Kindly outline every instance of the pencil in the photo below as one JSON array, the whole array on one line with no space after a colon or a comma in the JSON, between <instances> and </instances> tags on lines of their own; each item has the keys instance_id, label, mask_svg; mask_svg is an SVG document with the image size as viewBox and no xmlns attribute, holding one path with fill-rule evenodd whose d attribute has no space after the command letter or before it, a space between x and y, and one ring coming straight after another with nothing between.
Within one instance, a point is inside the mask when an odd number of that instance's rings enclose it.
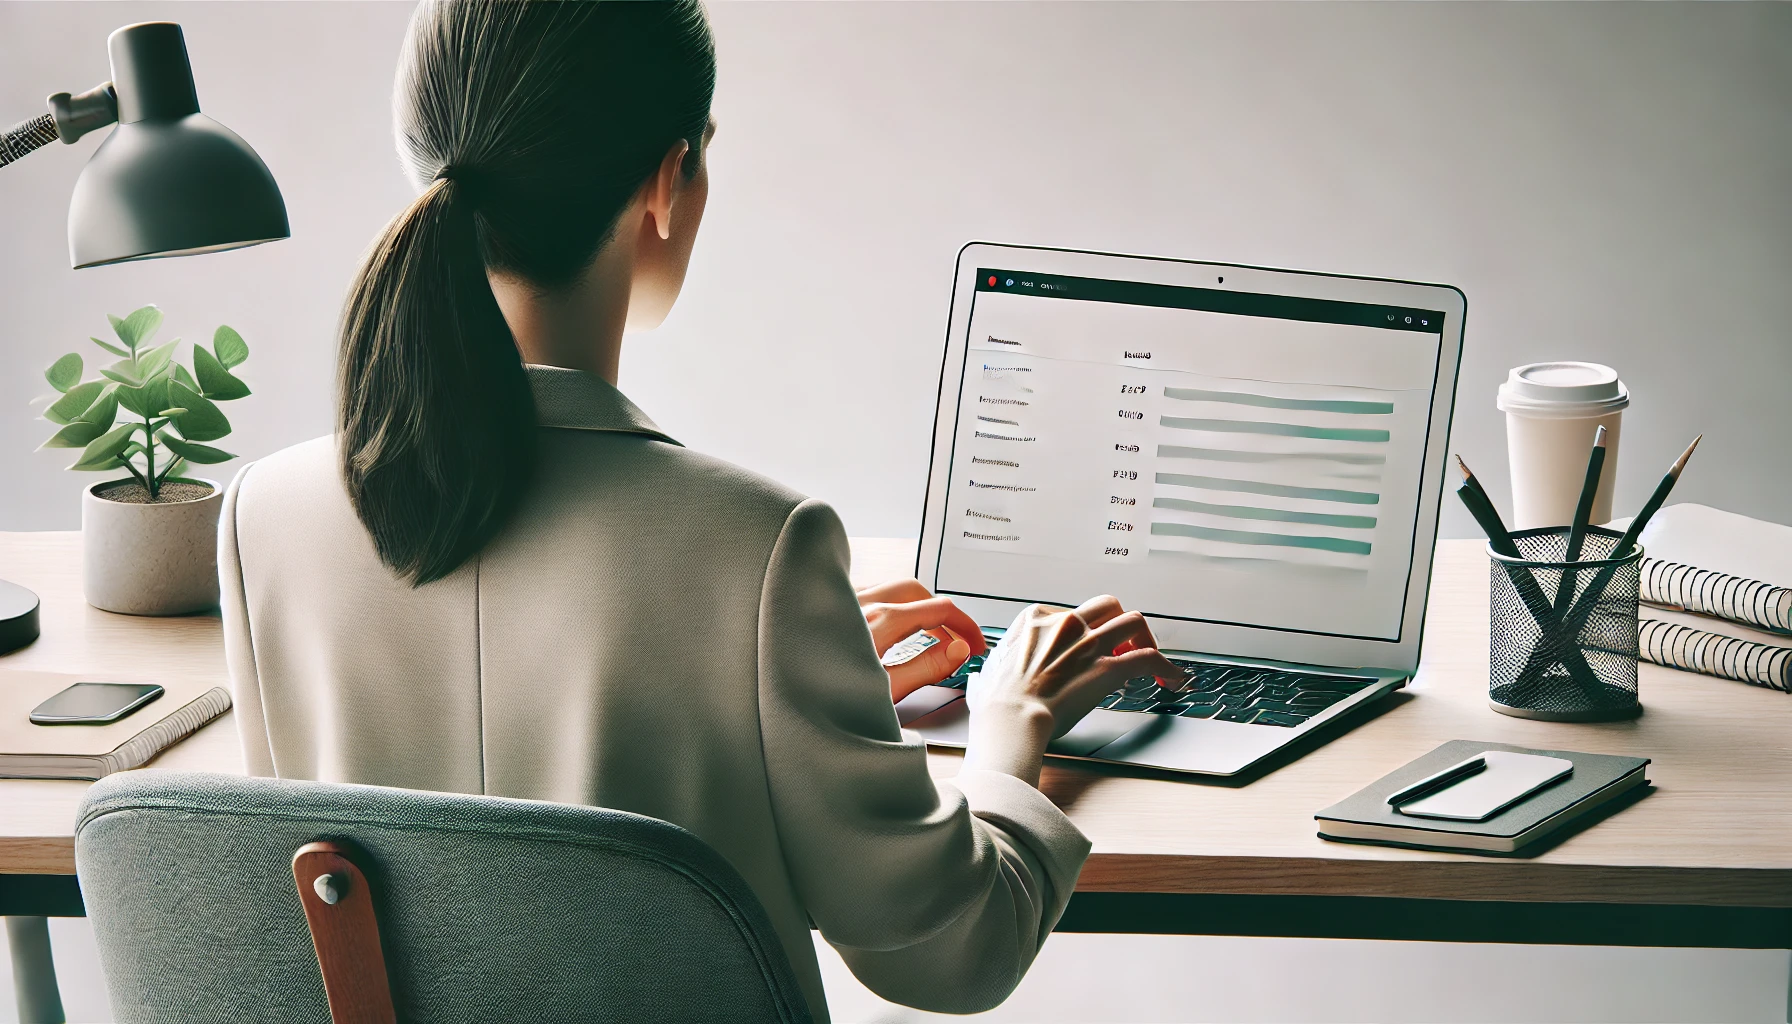
<instances>
[{"instance_id":1,"label":"pencil","mask_svg":"<svg viewBox=\"0 0 1792 1024\"><path fill-rule=\"evenodd\" d=\"M1687 448L1668 470L1651 496L1625 531L1613 551L1612 558L1623 558L1626 552L1635 542L1648 522L1660 508L1670 494L1688 461L1702 438L1702 433Z\"/></svg>"},{"instance_id":2,"label":"pencil","mask_svg":"<svg viewBox=\"0 0 1792 1024\"><path fill-rule=\"evenodd\" d=\"M1563 562L1574 562L1579 560L1592 509L1599 486L1606 453L1606 428L1601 424L1597 429L1588 462L1582 489L1568 535L1566 552Z\"/></svg>"},{"instance_id":3,"label":"pencil","mask_svg":"<svg viewBox=\"0 0 1792 1024\"><path fill-rule=\"evenodd\" d=\"M1459 497L1486 533L1494 550L1507 557L1516 558L1522 557L1520 552L1490 499L1460 455L1455 457L1464 480L1457 491Z\"/></svg>"},{"instance_id":4,"label":"pencil","mask_svg":"<svg viewBox=\"0 0 1792 1024\"><path fill-rule=\"evenodd\" d=\"M1589 458L1582 489L1569 529L1563 563L1574 563L1580 559L1593 504L1598 490L1606 452L1605 440L1606 428L1601 424L1597 429ZM1572 599L1579 577L1576 570L1564 567L1552 604L1558 616L1562 615Z\"/></svg>"}]
</instances>

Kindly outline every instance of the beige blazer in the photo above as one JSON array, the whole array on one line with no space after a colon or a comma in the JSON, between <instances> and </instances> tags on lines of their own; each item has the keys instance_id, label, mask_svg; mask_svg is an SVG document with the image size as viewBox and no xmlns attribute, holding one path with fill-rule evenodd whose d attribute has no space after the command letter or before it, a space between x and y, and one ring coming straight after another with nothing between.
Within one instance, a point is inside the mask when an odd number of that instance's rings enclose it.
<instances>
[{"instance_id":1,"label":"beige blazer","mask_svg":"<svg viewBox=\"0 0 1792 1024\"><path fill-rule=\"evenodd\" d=\"M931 780L920 738L899 728L883 673L849 582L847 538L833 509L748 472L677 445L609 383L577 371L529 366L540 421L538 475L510 526L480 555L448 577L413 590L384 567L347 501L330 437L294 446L243 468L227 494L219 543L226 645L247 764L253 774L539 799L628 810L678 823L718 849L751 884L778 929L818 1020L827 1015L810 929L812 921L867 986L896 1003L958 1013L993 1007L1013 989L1063 910L1090 844L1038 790L1005 774L967 770L952 782Z\"/></svg>"}]
</instances>

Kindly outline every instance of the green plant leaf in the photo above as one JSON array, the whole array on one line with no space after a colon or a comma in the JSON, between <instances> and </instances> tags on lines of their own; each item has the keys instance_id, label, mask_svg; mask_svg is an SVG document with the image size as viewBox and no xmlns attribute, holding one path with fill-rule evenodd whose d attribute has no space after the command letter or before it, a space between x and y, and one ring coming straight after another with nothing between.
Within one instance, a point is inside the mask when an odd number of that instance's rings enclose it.
<instances>
[{"instance_id":1,"label":"green plant leaf","mask_svg":"<svg viewBox=\"0 0 1792 1024\"><path fill-rule=\"evenodd\" d=\"M214 464L224 462L237 457L235 455L207 445L188 442L163 434L161 441L170 451L190 462L201 464Z\"/></svg>"},{"instance_id":2,"label":"green plant leaf","mask_svg":"<svg viewBox=\"0 0 1792 1024\"><path fill-rule=\"evenodd\" d=\"M162 410L154 415L163 418L172 418L187 413L187 409L176 407Z\"/></svg>"},{"instance_id":3,"label":"green plant leaf","mask_svg":"<svg viewBox=\"0 0 1792 1024\"><path fill-rule=\"evenodd\" d=\"M193 348L194 371L200 386L200 391L205 397L215 400L233 400L248 396L251 392L247 385L231 374L213 354L196 344Z\"/></svg>"},{"instance_id":4,"label":"green plant leaf","mask_svg":"<svg viewBox=\"0 0 1792 1024\"><path fill-rule=\"evenodd\" d=\"M82 461L68 467L71 471L96 472L107 471L125 467L126 463L116 457L100 462L89 464ZM121 478L121 482L126 482Z\"/></svg>"},{"instance_id":5,"label":"green plant leaf","mask_svg":"<svg viewBox=\"0 0 1792 1024\"><path fill-rule=\"evenodd\" d=\"M80 381L84 367L84 362L78 354L70 353L60 358L46 370L45 376L51 386L59 392L65 393Z\"/></svg>"},{"instance_id":6,"label":"green plant leaf","mask_svg":"<svg viewBox=\"0 0 1792 1024\"><path fill-rule=\"evenodd\" d=\"M135 357L139 377L146 381L161 373L166 369L176 347L181 342L178 338L170 342L140 353Z\"/></svg>"},{"instance_id":7,"label":"green plant leaf","mask_svg":"<svg viewBox=\"0 0 1792 1024\"><path fill-rule=\"evenodd\" d=\"M117 386L108 384L88 410L77 417L78 421L97 424L103 429L110 429L116 418L118 403L116 392Z\"/></svg>"},{"instance_id":8,"label":"green plant leaf","mask_svg":"<svg viewBox=\"0 0 1792 1024\"><path fill-rule=\"evenodd\" d=\"M127 460L132 457L137 455L144 454L147 450L141 442L133 440L121 451L117 457L121 460Z\"/></svg>"},{"instance_id":9,"label":"green plant leaf","mask_svg":"<svg viewBox=\"0 0 1792 1024\"><path fill-rule=\"evenodd\" d=\"M96 380L76 385L66 390L62 397L45 409L43 417L51 422L59 424L67 424L78 418L91 407L100 396L106 385L103 381Z\"/></svg>"},{"instance_id":10,"label":"green plant leaf","mask_svg":"<svg viewBox=\"0 0 1792 1024\"><path fill-rule=\"evenodd\" d=\"M183 408L182 414L172 418L183 439L193 442L216 440L228 435L232 429L225 414L213 403L176 380L168 384L169 401Z\"/></svg>"},{"instance_id":11,"label":"green plant leaf","mask_svg":"<svg viewBox=\"0 0 1792 1024\"><path fill-rule=\"evenodd\" d=\"M89 336L91 341L106 351L115 355L122 357L127 357L131 354L124 349L95 337Z\"/></svg>"},{"instance_id":12,"label":"green plant leaf","mask_svg":"<svg viewBox=\"0 0 1792 1024\"><path fill-rule=\"evenodd\" d=\"M119 454L130 444L135 425L127 424L108 431L87 445L81 457L69 468L75 470L94 470L112 467L101 464L117 462Z\"/></svg>"},{"instance_id":13,"label":"green plant leaf","mask_svg":"<svg viewBox=\"0 0 1792 1024\"><path fill-rule=\"evenodd\" d=\"M165 480L177 476L179 472L187 467L187 461L183 458L177 458L165 466L165 468L158 474L158 480Z\"/></svg>"},{"instance_id":14,"label":"green plant leaf","mask_svg":"<svg viewBox=\"0 0 1792 1024\"><path fill-rule=\"evenodd\" d=\"M40 448L84 448L104 433L107 428L99 424L76 421L63 428L43 444Z\"/></svg>"},{"instance_id":15,"label":"green plant leaf","mask_svg":"<svg viewBox=\"0 0 1792 1024\"><path fill-rule=\"evenodd\" d=\"M159 328L163 320L163 313L153 304L135 310L121 321L115 317L111 318L115 331L128 348L134 353L139 345L151 338Z\"/></svg>"},{"instance_id":16,"label":"green plant leaf","mask_svg":"<svg viewBox=\"0 0 1792 1024\"><path fill-rule=\"evenodd\" d=\"M128 356L100 370L102 376L122 384L135 387L141 386L144 381L138 370L136 359Z\"/></svg>"},{"instance_id":17,"label":"green plant leaf","mask_svg":"<svg viewBox=\"0 0 1792 1024\"><path fill-rule=\"evenodd\" d=\"M213 347L217 358L224 368L229 369L241 364L248 358L249 352L248 346L239 333L227 325L222 325L214 332Z\"/></svg>"},{"instance_id":18,"label":"green plant leaf","mask_svg":"<svg viewBox=\"0 0 1792 1024\"><path fill-rule=\"evenodd\" d=\"M196 393L201 389L197 382L184 366L174 362L172 370L173 379L185 385Z\"/></svg>"},{"instance_id":19,"label":"green plant leaf","mask_svg":"<svg viewBox=\"0 0 1792 1024\"><path fill-rule=\"evenodd\" d=\"M169 392L170 382L166 376L158 376L139 387L121 386L116 391L119 404L140 416L149 417L170 405Z\"/></svg>"}]
</instances>

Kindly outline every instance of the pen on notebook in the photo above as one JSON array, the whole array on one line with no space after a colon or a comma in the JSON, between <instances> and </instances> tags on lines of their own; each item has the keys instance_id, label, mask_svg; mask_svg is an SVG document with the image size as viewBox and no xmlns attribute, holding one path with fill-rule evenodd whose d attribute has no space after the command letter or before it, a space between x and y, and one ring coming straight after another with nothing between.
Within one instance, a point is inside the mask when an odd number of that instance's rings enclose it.
<instances>
[{"instance_id":1,"label":"pen on notebook","mask_svg":"<svg viewBox=\"0 0 1792 1024\"><path fill-rule=\"evenodd\" d=\"M1602 471L1606 455L1606 426L1600 425L1597 429L1589 457L1583 486L1570 528L1564 562L1574 562L1579 560L1596 495L1599 488Z\"/></svg>"},{"instance_id":2,"label":"pen on notebook","mask_svg":"<svg viewBox=\"0 0 1792 1024\"><path fill-rule=\"evenodd\" d=\"M1459 497L1486 533L1494 550L1505 556L1515 558L1522 556L1491 501L1462 458L1458 455L1456 460L1464 480L1457 491Z\"/></svg>"},{"instance_id":3,"label":"pen on notebook","mask_svg":"<svg viewBox=\"0 0 1792 1024\"><path fill-rule=\"evenodd\" d=\"M1485 756L1476 756L1408 786L1388 797L1387 803L1394 806L1413 801L1447 787L1463 779L1486 770Z\"/></svg>"},{"instance_id":4,"label":"pen on notebook","mask_svg":"<svg viewBox=\"0 0 1792 1024\"><path fill-rule=\"evenodd\" d=\"M1669 469L1651 496L1625 531L1613 551L1612 558L1625 557L1625 553L1635 542L1648 522L1660 508L1674 487L1685 466L1702 438L1702 434L1695 439Z\"/></svg>"}]
</instances>

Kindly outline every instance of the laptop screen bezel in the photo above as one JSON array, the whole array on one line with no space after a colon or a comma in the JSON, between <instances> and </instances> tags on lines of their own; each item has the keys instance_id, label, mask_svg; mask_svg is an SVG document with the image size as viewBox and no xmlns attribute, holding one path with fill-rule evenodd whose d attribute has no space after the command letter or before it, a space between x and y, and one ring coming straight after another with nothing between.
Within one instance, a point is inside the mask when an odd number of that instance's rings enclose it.
<instances>
[{"instance_id":1,"label":"laptop screen bezel","mask_svg":"<svg viewBox=\"0 0 1792 1024\"><path fill-rule=\"evenodd\" d=\"M1410 672L1417 668L1443 488L1447 446L1459 371L1466 298L1460 290L1446 285L1046 247L970 242L959 251L942 360L916 577L931 589L937 589L952 446L957 427L960 388L978 268L994 266L1037 273L1440 310L1444 312L1409 573L1398 639L1387 640L1147 615L1154 633L1163 649L1292 663ZM983 627L1004 627L1030 602L948 593Z\"/></svg>"}]
</instances>

